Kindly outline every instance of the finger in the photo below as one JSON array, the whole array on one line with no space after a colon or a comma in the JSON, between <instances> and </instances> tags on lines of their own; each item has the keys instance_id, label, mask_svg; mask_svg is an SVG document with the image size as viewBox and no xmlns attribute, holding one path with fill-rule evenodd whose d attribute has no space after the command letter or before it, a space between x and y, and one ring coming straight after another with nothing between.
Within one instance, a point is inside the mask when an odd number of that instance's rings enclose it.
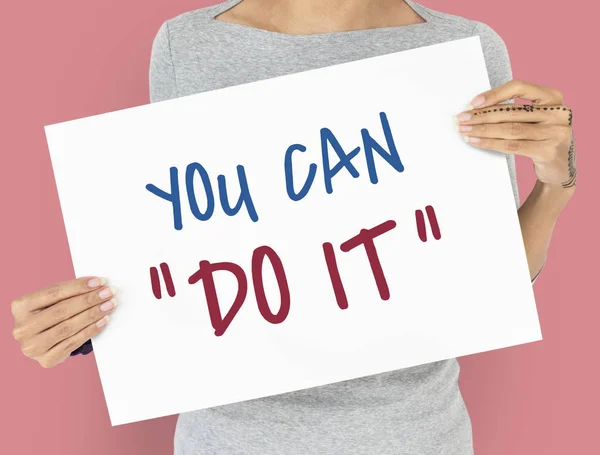
<instances>
[{"instance_id":1,"label":"finger","mask_svg":"<svg viewBox=\"0 0 600 455\"><path fill-rule=\"evenodd\" d=\"M107 315L99 321L88 325L84 329L55 345L44 354L37 358L38 361L43 367L48 368L52 367L59 363L68 357L73 351L79 347L89 339L94 337L104 329L109 321L109 316Z\"/></svg>"},{"instance_id":2,"label":"finger","mask_svg":"<svg viewBox=\"0 0 600 455\"><path fill-rule=\"evenodd\" d=\"M103 302L110 300L116 293L116 288L111 286L106 286L99 289L69 298L47 308L41 310L34 315L30 316L31 320L28 326L29 333L34 334L39 333L73 317L78 314Z\"/></svg>"},{"instance_id":3,"label":"finger","mask_svg":"<svg viewBox=\"0 0 600 455\"><path fill-rule=\"evenodd\" d=\"M562 93L554 89L540 86L520 80L512 80L508 82L478 95L472 100L470 104L472 108L481 108L501 103L516 98L531 100L533 104L544 105L563 104L563 98Z\"/></svg>"},{"instance_id":4,"label":"finger","mask_svg":"<svg viewBox=\"0 0 600 455\"><path fill-rule=\"evenodd\" d=\"M472 136L482 138L488 138L522 140L541 141L553 141L557 143L561 142L569 136L571 127L559 125L533 124L529 123L510 122L508 123L501 123L495 124L489 123L474 125L459 125L458 129L461 134L468 136Z\"/></svg>"},{"instance_id":5,"label":"finger","mask_svg":"<svg viewBox=\"0 0 600 455\"><path fill-rule=\"evenodd\" d=\"M570 125L572 117L571 109L563 105L549 106L518 105L516 104L504 104L502 105L495 105L485 108L466 111L462 112L456 116L459 123L464 124L498 123L509 122L540 123L551 124Z\"/></svg>"},{"instance_id":6,"label":"finger","mask_svg":"<svg viewBox=\"0 0 600 455\"><path fill-rule=\"evenodd\" d=\"M548 146L547 141L512 140L508 139L482 138L471 136L464 136L467 142L479 148L501 152L507 154L520 155L532 158L538 157Z\"/></svg>"},{"instance_id":7,"label":"finger","mask_svg":"<svg viewBox=\"0 0 600 455\"><path fill-rule=\"evenodd\" d=\"M88 292L93 289L100 287L106 283L106 279L99 277L85 277L56 284L36 292L28 294L18 299L14 305L18 310L22 310L28 312L34 312L55 304L68 298Z\"/></svg>"},{"instance_id":8,"label":"finger","mask_svg":"<svg viewBox=\"0 0 600 455\"><path fill-rule=\"evenodd\" d=\"M74 335L90 324L98 322L105 316L113 312L117 305L116 299L112 299L80 313L75 316L52 327L33 338L32 342L35 346L36 352L32 355L38 355L47 351L53 346Z\"/></svg>"}]
</instances>

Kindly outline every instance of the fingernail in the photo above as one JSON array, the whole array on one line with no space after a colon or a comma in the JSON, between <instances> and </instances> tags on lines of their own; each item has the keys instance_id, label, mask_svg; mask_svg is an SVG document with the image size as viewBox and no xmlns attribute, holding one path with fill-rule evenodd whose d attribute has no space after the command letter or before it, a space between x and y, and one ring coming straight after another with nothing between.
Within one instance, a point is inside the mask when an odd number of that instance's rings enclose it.
<instances>
[{"instance_id":1,"label":"fingernail","mask_svg":"<svg viewBox=\"0 0 600 455\"><path fill-rule=\"evenodd\" d=\"M109 320L110 319L108 315L107 315L103 317L103 318L96 322L96 326L98 327L102 327L107 324L107 323Z\"/></svg>"},{"instance_id":2,"label":"fingernail","mask_svg":"<svg viewBox=\"0 0 600 455\"><path fill-rule=\"evenodd\" d=\"M458 114L456 117L459 122L467 121L471 119L471 114L465 112Z\"/></svg>"},{"instance_id":3,"label":"fingernail","mask_svg":"<svg viewBox=\"0 0 600 455\"><path fill-rule=\"evenodd\" d=\"M112 299L108 301L103 303L100 307L100 309L104 312L106 312L111 310L117 306L117 303L115 299Z\"/></svg>"},{"instance_id":4,"label":"fingernail","mask_svg":"<svg viewBox=\"0 0 600 455\"><path fill-rule=\"evenodd\" d=\"M116 288L112 286L111 286L101 290L98 294L98 295L101 299L105 299L114 296L116 292Z\"/></svg>"},{"instance_id":5,"label":"fingernail","mask_svg":"<svg viewBox=\"0 0 600 455\"><path fill-rule=\"evenodd\" d=\"M480 138L476 137L464 136L465 141L469 143L476 143L480 142Z\"/></svg>"},{"instance_id":6,"label":"fingernail","mask_svg":"<svg viewBox=\"0 0 600 455\"><path fill-rule=\"evenodd\" d=\"M458 127L458 131L461 132L468 132L472 130L473 128L472 126L468 125L461 125Z\"/></svg>"},{"instance_id":7,"label":"fingernail","mask_svg":"<svg viewBox=\"0 0 600 455\"><path fill-rule=\"evenodd\" d=\"M485 104L485 99L482 95L475 97L470 103L471 106L477 108L475 107L483 106L481 105Z\"/></svg>"},{"instance_id":8,"label":"fingernail","mask_svg":"<svg viewBox=\"0 0 600 455\"><path fill-rule=\"evenodd\" d=\"M96 288L105 284L107 280L105 278L99 277L94 277L87 282L88 287L92 288Z\"/></svg>"}]
</instances>

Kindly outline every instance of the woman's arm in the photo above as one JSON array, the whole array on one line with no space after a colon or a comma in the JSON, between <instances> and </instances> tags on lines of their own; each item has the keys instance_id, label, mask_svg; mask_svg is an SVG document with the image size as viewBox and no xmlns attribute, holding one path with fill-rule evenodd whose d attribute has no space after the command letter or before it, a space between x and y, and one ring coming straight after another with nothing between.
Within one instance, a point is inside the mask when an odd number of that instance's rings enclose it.
<instances>
[{"instance_id":1,"label":"woman's arm","mask_svg":"<svg viewBox=\"0 0 600 455\"><path fill-rule=\"evenodd\" d=\"M177 87L177 83L171 50L170 35L168 22L164 22L159 29L153 42L150 62L149 75L149 94L151 102L158 102L174 98L178 96Z\"/></svg>"},{"instance_id":2,"label":"woman's arm","mask_svg":"<svg viewBox=\"0 0 600 455\"><path fill-rule=\"evenodd\" d=\"M526 156L533 161L537 182L527 200L519 209L519 218L531 276L535 278L543 266L554 227L559 215L574 193L577 174L575 166L575 145L571 128L572 111L564 105L562 93L554 89L539 86L523 81L513 80L479 95L471 103L472 109L458 115L460 131L468 142L479 148L498 151L508 154ZM522 105L501 103L516 98L530 100L532 104Z\"/></svg>"},{"instance_id":3,"label":"woman's arm","mask_svg":"<svg viewBox=\"0 0 600 455\"><path fill-rule=\"evenodd\" d=\"M62 362L72 355L89 353L92 349L90 339L102 331L108 322L111 314L117 306L114 287L106 286L106 280L100 277L85 277L51 286L45 289L25 295L12 302L11 309L14 319L13 337L18 341L24 355L36 361L45 368L53 367Z\"/></svg>"},{"instance_id":4,"label":"woman's arm","mask_svg":"<svg viewBox=\"0 0 600 455\"><path fill-rule=\"evenodd\" d=\"M574 193L576 173L574 159L575 155L571 129L571 111L563 105L562 95L558 91L512 80L512 72L508 53L505 43L497 33L487 25L479 23L474 33L480 36L492 90L483 94L483 103L466 112L469 118L460 122L459 128L473 126L472 130L462 131L466 138L473 137L477 140L478 133L484 139L473 145L506 153L518 206L518 196L514 172L514 154L520 154L532 158L538 179L532 191L518 210L520 224L532 281L536 279L544 266L554 227L560 214ZM535 105L527 106L509 104L493 105L517 98L526 98L527 93ZM533 145L533 149L517 148L526 142ZM503 108L502 113L493 110Z\"/></svg>"},{"instance_id":5,"label":"woman's arm","mask_svg":"<svg viewBox=\"0 0 600 455\"><path fill-rule=\"evenodd\" d=\"M538 180L532 191L518 211L521 230L526 251L530 274L533 281L537 277L545 263L548 249L554 228L560 214L574 193L574 186L568 190L560 186L555 186L543 183Z\"/></svg>"}]
</instances>

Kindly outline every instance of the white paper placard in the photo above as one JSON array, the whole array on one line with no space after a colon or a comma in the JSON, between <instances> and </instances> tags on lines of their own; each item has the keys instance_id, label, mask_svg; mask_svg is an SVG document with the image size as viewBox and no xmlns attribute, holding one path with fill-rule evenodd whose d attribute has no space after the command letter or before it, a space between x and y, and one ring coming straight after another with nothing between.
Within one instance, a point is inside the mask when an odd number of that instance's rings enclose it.
<instances>
[{"instance_id":1,"label":"white paper placard","mask_svg":"<svg viewBox=\"0 0 600 455\"><path fill-rule=\"evenodd\" d=\"M542 339L505 156L471 147L457 133L453 116L489 84L479 37L475 37L237 86L49 126L46 132L76 275L106 275L119 289L119 306L107 328L94 340L95 353L111 420L115 425L292 391ZM246 277L248 294L223 334L215 335L204 286L211 287L205 262L199 278L200 261L231 264ZM268 246L280 260L289 292L289 311L281 310L280 288L268 256L263 259L264 304L259 281L260 255L252 259L256 248ZM212 275L223 317L229 311L238 291L238 282L232 272L218 271ZM374 239L377 256L371 255L372 266L382 268L376 282L364 245L348 245L348 240L377 226L386 231ZM147 189L148 184L172 194L172 169L179 186L181 225L176 227L173 204ZM242 165L257 220L253 220L248 197L237 214L231 214L241 194L238 167ZM217 175L225 176L229 208L224 208ZM160 264L167 264L173 283L170 297ZM202 176L205 170L214 204L209 203ZM325 261L324 243L330 244L335 260ZM151 273L155 273L161 298L151 284ZM420 236L416 221L421 217L425 231ZM296 196L306 184L304 197Z\"/></svg>"}]
</instances>

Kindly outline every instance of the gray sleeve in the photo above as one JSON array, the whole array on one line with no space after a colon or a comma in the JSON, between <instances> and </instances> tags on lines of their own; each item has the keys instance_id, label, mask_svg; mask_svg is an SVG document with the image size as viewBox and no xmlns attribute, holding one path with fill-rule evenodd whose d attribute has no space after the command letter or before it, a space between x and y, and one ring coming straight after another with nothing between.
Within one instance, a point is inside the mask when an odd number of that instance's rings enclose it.
<instances>
[{"instance_id":1,"label":"gray sleeve","mask_svg":"<svg viewBox=\"0 0 600 455\"><path fill-rule=\"evenodd\" d=\"M512 71L508 52L505 44L501 37L490 27L485 24L479 22L476 26L474 35L479 35L483 50L491 87L493 88L512 80ZM520 208L520 203L516 175L515 159L514 155L507 154L506 157L512 185L516 206Z\"/></svg>"},{"instance_id":2,"label":"gray sleeve","mask_svg":"<svg viewBox=\"0 0 600 455\"><path fill-rule=\"evenodd\" d=\"M174 67L171 54L168 23L164 22L159 29L153 42L150 63L149 76L150 102L156 102L170 99L177 97L177 87Z\"/></svg>"}]
</instances>

